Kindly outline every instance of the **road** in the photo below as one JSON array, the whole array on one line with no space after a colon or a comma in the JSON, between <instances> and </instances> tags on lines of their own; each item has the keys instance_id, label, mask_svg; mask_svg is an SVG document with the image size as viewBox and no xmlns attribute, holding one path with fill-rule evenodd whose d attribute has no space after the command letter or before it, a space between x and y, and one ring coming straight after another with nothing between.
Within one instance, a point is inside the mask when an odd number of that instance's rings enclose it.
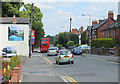
<instances>
[{"instance_id":1,"label":"road","mask_svg":"<svg viewBox=\"0 0 120 84\"><path fill-rule=\"evenodd\" d=\"M57 56L47 56L47 54L45 53L40 53L42 54L50 60L53 64L51 64L51 67L53 67L55 71L56 74L57 72L57 75L62 77L67 81L71 81L68 79L72 78L74 81L81 82L117 82L118 80L118 64L103 61L90 58L89 58L84 55L80 56L82 55L74 55L75 64L67 64L59 65L55 63L55 57Z\"/></svg>"},{"instance_id":2,"label":"road","mask_svg":"<svg viewBox=\"0 0 120 84\"><path fill-rule=\"evenodd\" d=\"M88 83L88 84L92 82L92 84L99 84L100 82L104 82L101 84L114 84L111 82L118 82L118 67L119 65L115 63L111 62L104 61L100 59L95 59L95 57L93 56L88 57L87 55L74 55L74 59L75 63L73 64L64 64L60 65L56 64L55 59L56 56L47 56L47 53L34 53L33 52L32 57L27 61L28 62L23 64L23 75L22 82L61 82L63 84L63 82L69 82L73 84L81 84L82 81L84 84ZM105 82L110 82L108 83L103 83Z\"/></svg>"}]
</instances>

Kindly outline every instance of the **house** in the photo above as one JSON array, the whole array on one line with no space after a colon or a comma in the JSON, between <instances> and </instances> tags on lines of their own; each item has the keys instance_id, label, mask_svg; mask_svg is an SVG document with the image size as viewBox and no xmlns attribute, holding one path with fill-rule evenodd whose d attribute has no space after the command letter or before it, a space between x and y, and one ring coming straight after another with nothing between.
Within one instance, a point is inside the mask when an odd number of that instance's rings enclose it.
<instances>
[{"instance_id":1,"label":"house","mask_svg":"<svg viewBox=\"0 0 120 84\"><path fill-rule=\"evenodd\" d=\"M12 16L14 17L0 17L0 55L2 55L2 49L6 47L7 46L14 47L17 51L17 55L28 56L29 56L29 18L23 18Z\"/></svg>"},{"instance_id":2,"label":"house","mask_svg":"<svg viewBox=\"0 0 120 84\"><path fill-rule=\"evenodd\" d=\"M119 42L120 40L120 15L117 15L117 21L113 23L108 25L108 26L101 30L101 38L109 38L118 39Z\"/></svg>"},{"instance_id":3,"label":"house","mask_svg":"<svg viewBox=\"0 0 120 84\"><path fill-rule=\"evenodd\" d=\"M79 44L81 44L81 35L83 31L83 26L80 26L82 27L78 29L80 30L74 29L72 29L72 33L80 35L79 36Z\"/></svg>"},{"instance_id":4,"label":"house","mask_svg":"<svg viewBox=\"0 0 120 84\"><path fill-rule=\"evenodd\" d=\"M108 18L103 20L99 20L99 22L95 21L97 20L92 21L92 26L89 28L88 33L89 31L89 35L88 40L89 38L88 43L90 43L92 39L102 38L101 37L101 30L108 26L109 25L117 21L114 20L114 15L113 11L109 11L108 14Z\"/></svg>"}]
</instances>

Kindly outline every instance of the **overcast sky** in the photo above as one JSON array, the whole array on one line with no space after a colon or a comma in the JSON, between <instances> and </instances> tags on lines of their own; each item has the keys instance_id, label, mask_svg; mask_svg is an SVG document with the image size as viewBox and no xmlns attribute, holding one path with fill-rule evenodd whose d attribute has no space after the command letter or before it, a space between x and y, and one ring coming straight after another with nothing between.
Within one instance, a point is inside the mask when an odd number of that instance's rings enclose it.
<instances>
[{"instance_id":1,"label":"overcast sky","mask_svg":"<svg viewBox=\"0 0 120 84\"><path fill-rule=\"evenodd\" d=\"M26 0L24 1L27 5L27 3L34 3L35 6L39 7L43 15L43 21L42 19L44 26L45 34L48 35L54 35L60 33L58 32L62 32L69 31L69 24L70 26L69 20L71 16L72 20L72 28L77 28L78 30L81 26L81 24L84 28L84 31L87 27L87 25L89 25L89 15L91 15L91 19L90 21L95 20L104 19L108 17L108 11L110 11L110 10L114 12L114 19L118 18L117 17L118 11L118 1L120 0ZM86 16L81 16L84 14Z\"/></svg>"}]
</instances>

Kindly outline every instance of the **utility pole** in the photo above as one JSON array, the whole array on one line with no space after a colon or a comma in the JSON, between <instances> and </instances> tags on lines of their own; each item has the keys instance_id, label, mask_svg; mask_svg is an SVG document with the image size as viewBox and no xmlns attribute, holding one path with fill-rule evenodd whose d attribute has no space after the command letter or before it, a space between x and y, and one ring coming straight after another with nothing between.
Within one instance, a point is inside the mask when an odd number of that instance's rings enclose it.
<instances>
[{"instance_id":1,"label":"utility pole","mask_svg":"<svg viewBox=\"0 0 120 84\"><path fill-rule=\"evenodd\" d=\"M32 30L32 23L33 11L34 11L33 7L34 3L32 3L32 5L31 16L30 29L30 41L29 54L29 59L31 56L31 44L32 46L31 42Z\"/></svg>"},{"instance_id":2,"label":"utility pole","mask_svg":"<svg viewBox=\"0 0 120 84\"><path fill-rule=\"evenodd\" d=\"M70 16L70 42L71 40L71 24L72 18Z\"/></svg>"}]
</instances>

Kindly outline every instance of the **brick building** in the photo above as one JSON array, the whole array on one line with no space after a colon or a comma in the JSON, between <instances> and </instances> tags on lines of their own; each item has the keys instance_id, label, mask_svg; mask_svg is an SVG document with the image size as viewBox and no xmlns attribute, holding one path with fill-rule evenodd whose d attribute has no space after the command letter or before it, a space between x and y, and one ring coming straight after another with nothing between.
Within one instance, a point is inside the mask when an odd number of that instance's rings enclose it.
<instances>
[{"instance_id":1,"label":"brick building","mask_svg":"<svg viewBox=\"0 0 120 84\"><path fill-rule=\"evenodd\" d=\"M81 44L81 34L83 31L83 26L80 26L82 27L78 29L80 30L74 29L72 29L72 33L80 35L79 36L79 44Z\"/></svg>"},{"instance_id":2,"label":"brick building","mask_svg":"<svg viewBox=\"0 0 120 84\"><path fill-rule=\"evenodd\" d=\"M103 20L99 20L99 22L95 21L97 20L93 21L92 22L92 26L91 27L87 27L89 28L88 31L89 32L88 39L88 43L90 43L90 40L94 39L101 38L101 32L100 31L109 25L116 22L114 19L114 15L113 11L109 11L108 14L108 18Z\"/></svg>"},{"instance_id":3,"label":"brick building","mask_svg":"<svg viewBox=\"0 0 120 84\"><path fill-rule=\"evenodd\" d=\"M120 42L120 15L117 15L117 21L111 24L110 24L105 28L101 30L101 38L109 38L118 39Z\"/></svg>"}]
</instances>

